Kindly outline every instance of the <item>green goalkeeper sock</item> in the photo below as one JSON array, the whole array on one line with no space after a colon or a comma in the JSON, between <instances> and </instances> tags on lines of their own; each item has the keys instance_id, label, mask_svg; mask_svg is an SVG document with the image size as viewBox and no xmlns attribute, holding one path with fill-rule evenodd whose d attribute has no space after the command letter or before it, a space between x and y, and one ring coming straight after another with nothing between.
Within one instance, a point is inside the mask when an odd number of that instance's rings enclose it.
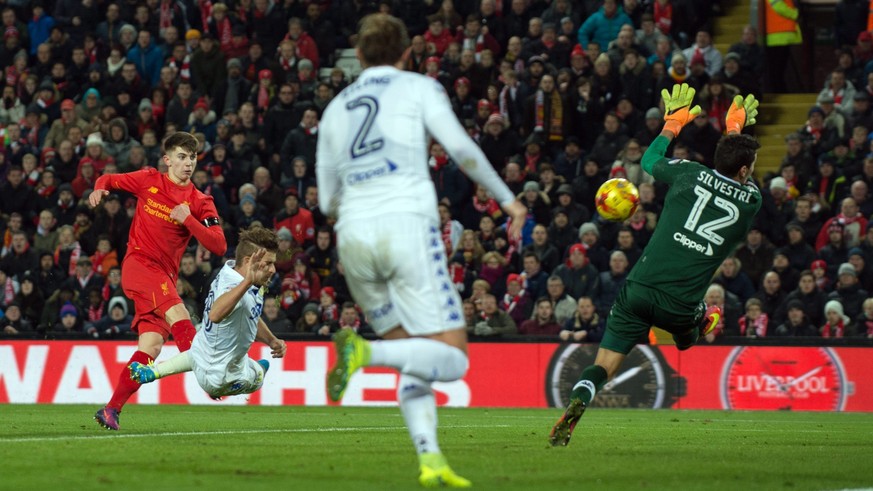
<instances>
[{"instance_id":1,"label":"green goalkeeper sock","mask_svg":"<svg viewBox=\"0 0 873 491\"><path fill-rule=\"evenodd\" d=\"M579 381L574 387L571 396L571 400L575 399L579 399L587 406L594 397L597 391L601 389L607 379L607 373L605 369L598 365L593 365L584 369L582 373Z\"/></svg>"}]
</instances>

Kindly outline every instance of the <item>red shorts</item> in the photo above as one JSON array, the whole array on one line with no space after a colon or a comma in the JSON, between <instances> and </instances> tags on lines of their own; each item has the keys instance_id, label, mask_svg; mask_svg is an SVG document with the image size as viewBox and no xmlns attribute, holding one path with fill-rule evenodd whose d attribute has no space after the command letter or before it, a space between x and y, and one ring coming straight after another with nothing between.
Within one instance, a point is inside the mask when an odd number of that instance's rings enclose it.
<instances>
[{"instance_id":1,"label":"red shorts","mask_svg":"<svg viewBox=\"0 0 873 491\"><path fill-rule=\"evenodd\" d=\"M135 314L132 324L132 330L140 334L147 332L154 332L160 334L165 341L169 338L170 328L164 317L166 310L182 302L176 290L176 279L154 263L137 256L126 257L122 265L122 287L125 294L134 302Z\"/></svg>"}]
</instances>

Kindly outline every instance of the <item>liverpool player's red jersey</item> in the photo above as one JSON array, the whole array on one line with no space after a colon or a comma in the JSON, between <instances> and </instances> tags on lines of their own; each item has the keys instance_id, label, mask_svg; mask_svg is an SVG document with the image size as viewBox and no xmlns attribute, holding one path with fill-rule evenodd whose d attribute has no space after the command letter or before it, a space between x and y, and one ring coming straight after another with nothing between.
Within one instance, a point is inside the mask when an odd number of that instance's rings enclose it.
<instances>
[{"instance_id":1,"label":"liverpool player's red jersey","mask_svg":"<svg viewBox=\"0 0 873 491\"><path fill-rule=\"evenodd\" d=\"M141 255L158 264L162 269L173 277L177 276L181 258L192 235L186 226L170 218L171 211L179 204L187 204L190 208L192 218L201 224L207 219L217 219L218 215L212 197L204 194L192 184L181 186L172 182L166 174L162 174L153 168L128 173L104 175L96 183L95 190L123 190L136 195L137 203L130 231L127 255Z\"/></svg>"}]
</instances>

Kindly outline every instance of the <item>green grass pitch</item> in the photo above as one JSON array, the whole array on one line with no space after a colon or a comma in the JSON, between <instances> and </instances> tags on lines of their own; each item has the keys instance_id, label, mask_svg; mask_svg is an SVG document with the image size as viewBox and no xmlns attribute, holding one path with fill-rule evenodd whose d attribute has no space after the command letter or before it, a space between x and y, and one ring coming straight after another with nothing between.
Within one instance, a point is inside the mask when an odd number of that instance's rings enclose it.
<instances>
[{"instance_id":1,"label":"green grass pitch","mask_svg":"<svg viewBox=\"0 0 873 491\"><path fill-rule=\"evenodd\" d=\"M103 431L91 418L97 407L69 405L0 405L3 424L0 428L0 490L62 489L151 490L169 489L416 490L417 460L397 408L186 406L128 406L121 418L122 432ZM546 437L561 410L497 409L440 409L440 436L442 448L456 472L472 480L476 489L513 490L824 490L873 488L873 414L623 410L590 409L583 417L568 448L550 448Z\"/></svg>"}]
</instances>

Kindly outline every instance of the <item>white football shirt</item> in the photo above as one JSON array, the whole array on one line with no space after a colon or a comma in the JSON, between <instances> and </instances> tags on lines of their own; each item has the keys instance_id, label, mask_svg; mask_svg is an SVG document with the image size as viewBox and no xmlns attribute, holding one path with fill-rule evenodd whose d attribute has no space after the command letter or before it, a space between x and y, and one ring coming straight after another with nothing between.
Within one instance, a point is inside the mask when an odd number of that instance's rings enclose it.
<instances>
[{"instance_id":1,"label":"white football shirt","mask_svg":"<svg viewBox=\"0 0 873 491\"><path fill-rule=\"evenodd\" d=\"M500 204L507 204L516 199L491 166L479 147L475 144L457 120L444 88L437 81L417 73L402 71L390 66L377 66L365 70L358 79L330 102L320 122L316 169L320 208L327 213L337 213L340 222L403 212L423 215L438 222L436 193L430 178L428 166L429 134L443 145L448 153L474 181L485 186Z\"/></svg>"},{"instance_id":2,"label":"white football shirt","mask_svg":"<svg viewBox=\"0 0 873 491\"><path fill-rule=\"evenodd\" d=\"M206 380L213 386L220 386L224 382L232 382L240 378L246 364L249 350L256 337L258 322L263 309L264 297L260 287L251 287L226 317L218 323L211 322L208 317L215 299L236 287L244 278L234 269L235 261L229 260L222 268L211 284L210 291L206 300L203 316L203 326L194 338L190 351L193 364L193 370L199 381Z\"/></svg>"}]
</instances>

